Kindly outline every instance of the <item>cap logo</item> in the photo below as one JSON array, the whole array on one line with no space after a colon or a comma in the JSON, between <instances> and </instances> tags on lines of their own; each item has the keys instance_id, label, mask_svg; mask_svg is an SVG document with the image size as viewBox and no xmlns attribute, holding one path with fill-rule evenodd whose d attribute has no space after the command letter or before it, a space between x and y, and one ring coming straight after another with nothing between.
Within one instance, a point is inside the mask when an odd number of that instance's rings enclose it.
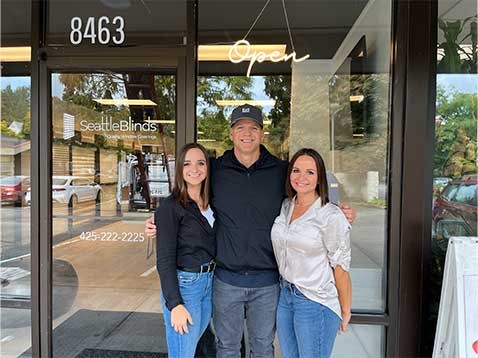
<instances>
[{"instance_id":1,"label":"cap logo","mask_svg":"<svg viewBox=\"0 0 478 358\"><path fill-rule=\"evenodd\" d=\"M250 108L242 108L242 113L250 113Z\"/></svg>"}]
</instances>

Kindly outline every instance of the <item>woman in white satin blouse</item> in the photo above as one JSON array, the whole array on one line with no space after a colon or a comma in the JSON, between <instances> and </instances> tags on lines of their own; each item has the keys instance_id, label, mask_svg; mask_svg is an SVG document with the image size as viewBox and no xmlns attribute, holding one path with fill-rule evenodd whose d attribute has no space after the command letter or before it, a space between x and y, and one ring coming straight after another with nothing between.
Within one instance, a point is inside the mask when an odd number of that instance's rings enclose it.
<instances>
[{"instance_id":1,"label":"woman in white satin blouse","mask_svg":"<svg viewBox=\"0 0 478 358\"><path fill-rule=\"evenodd\" d=\"M290 161L288 172L287 189L288 198L283 201L280 215L276 219L271 232L272 241L281 279L281 287L279 303L277 311L277 333L283 358L315 358L330 357L337 332L345 332L351 316L351 283L349 273L351 257L350 240L350 225L340 208L329 202L326 172L323 160L317 151L305 148L298 151Z\"/></svg>"}]
</instances>

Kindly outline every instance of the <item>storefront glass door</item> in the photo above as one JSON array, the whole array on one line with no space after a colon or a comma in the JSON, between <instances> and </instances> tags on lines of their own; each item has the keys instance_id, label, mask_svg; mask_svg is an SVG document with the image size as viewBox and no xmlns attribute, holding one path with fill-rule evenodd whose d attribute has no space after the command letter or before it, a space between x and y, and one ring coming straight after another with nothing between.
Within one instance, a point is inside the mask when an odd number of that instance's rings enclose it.
<instances>
[{"instance_id":1,"label":"storefront glass door","mask_svg":"<svg viewBox=\"0 0 478 358\"><path fill-rule=\"evenodd\" d=\"M110 353L131 352L167 352L160 302L160 287L156 268L155 238L144 236L144 222L170 193L174 178L176 143L176 72L106 71L89 72L55 72L51 74L52 163L52 273L53 355L59 357L105 356Z\"/></svg>"}]
</instances>

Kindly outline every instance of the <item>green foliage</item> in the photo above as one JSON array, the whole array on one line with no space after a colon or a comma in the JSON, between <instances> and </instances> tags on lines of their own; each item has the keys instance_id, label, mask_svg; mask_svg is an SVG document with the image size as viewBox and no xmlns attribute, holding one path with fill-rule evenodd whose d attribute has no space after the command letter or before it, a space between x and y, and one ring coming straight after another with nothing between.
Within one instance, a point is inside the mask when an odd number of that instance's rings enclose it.
<instances>
[{"instance_id":1,"label":"green foliage","mask_svg":"<svg viewBox=\"0 0 478 358\"><path fill-rule=\"evenodd\" d=\"M201 107L207 106L211 107L222 108L217 106L216 100L231 100L250 99L252 94L251 89L253 82L252 78L243 76L202 76L197 78L197 89L198 105Z\"/></svg>"},{"instance_id":2,"label":"green foliage","mask_svg":"<svg viewBox=\"0 0 478 358\"><path fill-rule=\"evenodd\" d=\"M457 165L469 167L470 165L476 169L476 155L477 133L478 95L458 92L456 90L448 91L444 88L439 86L437 89L437 98L436 115L442 118L442 123L435 126L435 146L434 169L434 176L440 176L447 175L446 168L451 162L455 161ZM466 153L467 150L473 150L473 146L476 153ZM460 154L457 158L457 153Z\"/></svg>"},{"instance_id":3,"label":"green foliage","mask_svg":"<svg viewBox=\"0 0 478 358\"><path fill-rule=\"evenodd\" d=\"M200 131L205 138L212 139L218 141L222 141L228 137L228 129L227 120L224 115L224 111L214 111L204 110L201 116L201 120L198 124L198 131Z\"/></svg>"},{"instance_id":4,"label":"green foliage","mask_svg":"<svg viewBox=\"0 0 478 358\"><path fill-rule=\"evenodd\" d=\"M381 208L386 209L387 207L387 202L385 200L376 198L374 198L367 203L374 206L377 206Z\"/></svg>"},{"instance_id":5,"label":"green foliage","mask_svg":"<svg viewBox=\"0 0 478 358\"><path fill-rule=\"evenodd\" d=\"M94 99L111 99L115 95L119 93L122 88L122 84L123 78L113 73L93 74L85 73L81 74L75 73L64 73L59 75L59 79L64 87L62 99L72 103L94 109L99 112L106 112L117 109L115 106L104 106L94 101Z\"/></svg>"},{"instance_id":6,"label":"green foliage","mask_svg":"<svg viewBox=\"0 0 478 358\"><path fill-rule=\"evenodd\" d=\"M217 100L243 100L252 98L252 93L251 88L253 84L252 78L241 76L210 76L208 77L197 77L197 93L199 113L197 114L198 132L199 139L206 139L209 141L203 143L210 149L216 152L217 155L220 155L233 144L229 139L229 120L230 108L217 105Z\"/></svg>"},{"instance_id":7,"label":"green foliage","mask_svg":"<svg viewBox=\"0 0 478 358\"><path fill-rule=\"evenodd\" d=\"M438 73L477 73L477 57L478 53L477 48L477 15L473 15L463 20L449 21L445 21L439 18L438 21L439 27L443 34L445 41L437 46L443 51L443 56L438 64ZM471 52L465 51L461 46L468 38L471 43ZM465 31L464 36L461 34ZM469 23L469 28L466 27Z\"/></svg>"},{"instance_id":8,"label":"green foliage","mask_svg":"<svg viewBox=\"0 0 478 358\"><path fill-rule=\"evenodd\" d=\"M287 75L279 75L275 76L265 76L265 92L271 99L275 100L275 105L269 114L269 118L271 121L271 125L269 129L269 134L266 138L265 144L271 152L283 159L287 159L289 148L288 144L290 117L291 91L291 76Z\"/></svg>"},{"instance_id":9,"label":"green foliage","mask_svg":"<svg viewBox=\"0 0 478 358\"><path fill-rule=\"evenodd\" d=\"M291 75L278 75L276 76L265 76L265 92L271 99L275 100L275 104L273 108L270 112L269 116L272 121L272 125L277 125L285 118L290 118L291 88Z\"/></svg>"},{"instance_id":10,"label":"green foliage","mask_svg":"<svg viewBox=\"0 0 478 358\"><path fill-rule=\"evenodd\" d=\"M158 106L159 115L159 119L164 120L176 120L176 85L175 76L167 76L155 76L154 82L156 95L156 99Z\"/></svg>"},{"instance_id":11,"label":"green foliage","mask_svg":"<svg viewBox=\"0 0 478 358\"><path fill-rule=\"evenodd\" d=\"M22 135L25 138L30 138L31 126L31 116L29 111L25 116L23 120Z\"/></svg>"},{"instance_id":12,"label":"green foliage","mask_svg":"<svg viewBox=\"0 0 478 358\"><path fill-rule=\"evenodd\" d=\"M0 125L0 133L1 133L5 135L18 138L19 136L14 132L9 129L9 125L6 120L1 120Z\"/></svg>"},{"instance_id":13,"label":"green foliage","mask_svg":"<svg viewBox=\"0 0 478 358\"><path fill-rule=\"evenodd\" d=\"M29 117L30 109L30 91L29 87L22 86L17 88L14 91L9 84L6 88L1 91L1 119L9 125L15 121L23 123L25 118Z\"/></svg>"}]
</instances>

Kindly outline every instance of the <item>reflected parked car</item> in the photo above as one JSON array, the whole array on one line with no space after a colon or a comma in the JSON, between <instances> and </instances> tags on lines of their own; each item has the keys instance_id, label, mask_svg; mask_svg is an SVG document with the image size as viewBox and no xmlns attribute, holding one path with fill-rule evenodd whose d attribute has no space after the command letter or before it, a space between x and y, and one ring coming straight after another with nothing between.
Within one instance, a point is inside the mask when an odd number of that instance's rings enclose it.
<instances>
[{"instance_id":1,"label":"reflected parked car","mask_svg":"<svg viewBox=\"0 0 478 358\"><path fill-rule=\"evenodd\" d=\"M447 177L436 177L434 178L433 179L433 194L435 195L439 195L452 179Z\"/></svg>"},{"instance_id":2,"label":"reflected parked car","mask_svg":"<svg viewBox=\"0 0 478 358\"><path fill-rule=\"evenodd\" d=\"M477 236L477 222L478 212L477 208L478 194L478 181L476 176L465 176L459 180L451 181L437 198L434 203L433 212L433 221L435 234L438 238L442 237L447 239L451 236Z\"/></svg>"},{"instance_id":3,"label":"reflected parked car","mask_svg":"<svg viewBox=\"0 0 478 358\"><path fill-rule=\"evenodd\" d=\"M74 176L52 176L52 200L55 202L73 205L79 202L92 201L100 202L102 195L102 189L100 185L96 184L93 180L86 178ZM31 200L30 190L25 198L29 204Z\"/></svg>"},{"instance_id":4,"label":"reflected parked car","mask_svg":"<svg viewBox=\"0 0 478 358\"><path fill-rule=\"evenodd\" d=\"M23 206L26 202L26 195L30 187L30 178L27 176L8 176L0 178L1 201L2 205L5 204L13 204L19 206Z\"/></svg>"}]
</instances>

